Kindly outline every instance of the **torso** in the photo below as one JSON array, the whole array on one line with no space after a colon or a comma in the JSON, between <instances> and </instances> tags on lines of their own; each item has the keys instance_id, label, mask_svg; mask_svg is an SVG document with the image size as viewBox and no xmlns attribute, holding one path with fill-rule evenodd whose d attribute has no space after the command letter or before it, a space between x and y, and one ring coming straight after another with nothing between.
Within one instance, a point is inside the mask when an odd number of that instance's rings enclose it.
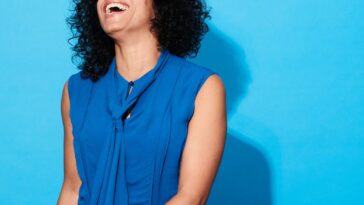
<instances>
[{"instance_id":1,"label":"torso","mask_svg":"<svg viewBox=\"0 0 364 205\"><path fill-rule=\"evenodd\" d=\"M125 141L125 176L127 187L129 204L148 204L157 205L165 203L177 193L180 161L187 135L188 123L192 116L195 97L202 84L213 71L204 67L199 66L169 53L170 57L166 65L155 80L140 96L124 121L124 127L122 135ZM93 84L89 98L71 96L71 115L74 119L72 123L74 127L81 126L83 118L83 126L79 132L74 132L75 144L76 155L80 175L84 182L80 192L86 202L93 190L93 180L99 167L99 157L103 152L107 142L107 138L112 135L112 119L107 108L108 100L106 89L110 83L102 79ZM122 93L129 89L118 75L118 92ZM84 112L84 117L82 117L82 109L77 109L80 105L88 105ZM73 75L73 81L84 81L77 77L78 73ZM79 89L75 86L69 89L70 95L77 92L70 89ZM71 82L71 84L82 86L81 83ZM77 99L85 101L77 104ZM134 92L132 87L130 94Z\"/></svg>"}]
</instances>

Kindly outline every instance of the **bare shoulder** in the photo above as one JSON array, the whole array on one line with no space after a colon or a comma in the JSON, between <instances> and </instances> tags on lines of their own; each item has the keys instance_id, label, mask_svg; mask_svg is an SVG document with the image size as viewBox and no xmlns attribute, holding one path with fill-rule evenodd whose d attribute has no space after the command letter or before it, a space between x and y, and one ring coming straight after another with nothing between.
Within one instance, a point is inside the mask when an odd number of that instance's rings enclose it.
<instances>
[{"instance_id":1,"label":"bare shoulder","mask_svg":"<svg viewBox=\"0 0 364 205\"><path fill-rule=\"evenodd\" d=\"M225 102L226 94L226 92L223 80L221 78L218 74L211 74L206 80L199 91L197 95L195 100L195 104L198 108L199 104L206 104L207 102L214 103L220 103Z\"/></svg>"},{"instance_id":2,"label":"bare shoulder","mask_svg":"<svg viewBox=\"0 0 364 205\"><path fill-rule=\"evenodd\" d=\"M63 86L62 94L61 99L61 106L62 118L64 122L67 122L68 118L69 109L70 105L69 99L68 86L68 80L66 80Z\"/></svg>"},{"instance_id":3,"label":"bare shoulder","mask_svg":"<svg viewBox=\"0 0 364 205\"><path fill-rule=\"evenodd\" d=\"M66 100L67 97L68 99L68 81L67 79L63 85L62 94L62 100Z\"/></svg>"},{"instance_id":4,"label":"bare shoulder","mask_svg":"<svg viewBox=\"0 0 364 205\"><path fill-rule=\"evenodd\" d=\"M61 113L63 125L64 130L65 140L73 140L72 127L72 125L70 115L70 99L68 89L69 84L68 81L70 80L66 80L63 86L61 101Z\"/></svg>"},{"instance_id":5,"label":"bare shoulder","mask_svg":"<svg viewBox=\"0 0 364 205\"><path fill-rule=\"evenodd\" d=\"M217 138L224 138L227 127L227 122L226 99L226 93L224 84L222 78L217 74L211 74L206 80L197 94L195 101L195 109L194 113L190 122L190 126L192 129L195 128L199 130L204 130L205 133L208 133L210 140L214 134Z\"/></svg>"}]
</instances>

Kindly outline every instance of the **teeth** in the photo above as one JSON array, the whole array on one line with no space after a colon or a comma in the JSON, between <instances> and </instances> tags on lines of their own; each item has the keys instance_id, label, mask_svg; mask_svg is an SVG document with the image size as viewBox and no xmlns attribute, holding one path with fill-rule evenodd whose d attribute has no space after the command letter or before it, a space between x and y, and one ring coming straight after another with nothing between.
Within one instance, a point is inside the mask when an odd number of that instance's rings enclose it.
<instances>
[{"instance_id":1,"label":"teeth","mask_svg":"<svg viewBox=\"0 0 364 205\"><path fill-rule=\"evenodd\" d=\"M112 13L111 9L112 7L116 7L123 11L127 10L128 8L129 7L125 5L120 3L112 3L108 4L106 8L106 12L107 14L111 14Z\"/></svg>"}]
</instances>

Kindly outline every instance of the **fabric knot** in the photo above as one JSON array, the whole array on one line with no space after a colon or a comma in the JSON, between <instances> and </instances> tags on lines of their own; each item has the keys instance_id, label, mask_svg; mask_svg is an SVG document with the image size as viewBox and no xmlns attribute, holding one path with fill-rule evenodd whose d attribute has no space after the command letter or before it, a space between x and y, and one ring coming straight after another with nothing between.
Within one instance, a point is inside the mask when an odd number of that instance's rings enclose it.
<instances>
[{"instance_id":1,"label":"fabric knot","mask_svg":"<svg viewBox=\"0 0 364 205\"><path fill-rule=\"evenodd\" d=\"M115 106L116 103L112 103L111 107L112 106L114 106L111 110L111 115L113 120L115 120L120 119L123 114L126 110L126 108L119 106Z\"/></svg>"},{"instance_id":2,"label":"fabric knot","mask_svg":"<svg viewBox=\"0 0 364 205\"><path fill-rule=\"evenodd\" d=\"M111 116L114 121L121 120L124 113L133 105L128 102L125 102L125 103L123 106L120 99L112 99L109 104L109 111L111 114Z\"/></svg>"},{"instance_id":3,"label":"fabric knot","mask_svg":"<svg viewBox=\"0 0 364 205\"><path fill-rule=\"evenodd\" d=\"M164 49L155 67L137 80L130 83L129 85L133 85L133 88L129 95L125 95L128 93L124 83L119 84L114 74L117 72L116 67L116 59L114 57L109 67L109 71L105 77L107 83L108 89L106 89L108 97L108 110L112 119L113 126L109 136L105 138L106 141L98 159L96 172L93 177L93 181L90 193L89 205L125 205L129 204L129 192L126 177L126 156L125 141L127 126L124 130L124 119L123 115L136 104L139 98L153 83L166 63L170 53ZM156 177L160 177L161 169L159 169ZM163 153L166 153L166 147ZM158 159L158 162L163 160Z\"/></svg>"},{"instance_id":4,"label":"fabric knot","mask_svg":"<svg viewBox=\"0 0 364 205\"><path fill-rule=\"evenodd\" d=\"M119 119L113 119L113 123L115 128L120 131L123 127L122 124L121 118L117 118Z\"/></svg>"}]
</instances>

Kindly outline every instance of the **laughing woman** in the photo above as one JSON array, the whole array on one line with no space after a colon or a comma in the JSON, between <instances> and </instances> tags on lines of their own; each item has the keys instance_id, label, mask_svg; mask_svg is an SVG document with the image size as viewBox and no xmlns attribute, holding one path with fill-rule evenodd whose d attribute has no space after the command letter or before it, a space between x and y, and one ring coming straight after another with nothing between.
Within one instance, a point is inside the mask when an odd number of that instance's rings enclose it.
<instances>
[{"instance_id":1,"label":"laughing woman","mask_svg":"<svg viewBox=\"0 0 364 205\"><path fill-rule=\"evenodd\" d=\"M201 0L74 0L75 7L74 12L67 20L73 32L72 39L78 39L73 47L74 57L81 59L77 72L71 75L64 84L61 104L62 118L64 130L64 179L57 205L148 205L200 205L206 203L222 158L227 130L226 115L225 89L219 74L211 69L186 60L187 56L197 55L202 37L209 30L205 20L210 17L205 3Z\"/></svg>"}]
</instances>

